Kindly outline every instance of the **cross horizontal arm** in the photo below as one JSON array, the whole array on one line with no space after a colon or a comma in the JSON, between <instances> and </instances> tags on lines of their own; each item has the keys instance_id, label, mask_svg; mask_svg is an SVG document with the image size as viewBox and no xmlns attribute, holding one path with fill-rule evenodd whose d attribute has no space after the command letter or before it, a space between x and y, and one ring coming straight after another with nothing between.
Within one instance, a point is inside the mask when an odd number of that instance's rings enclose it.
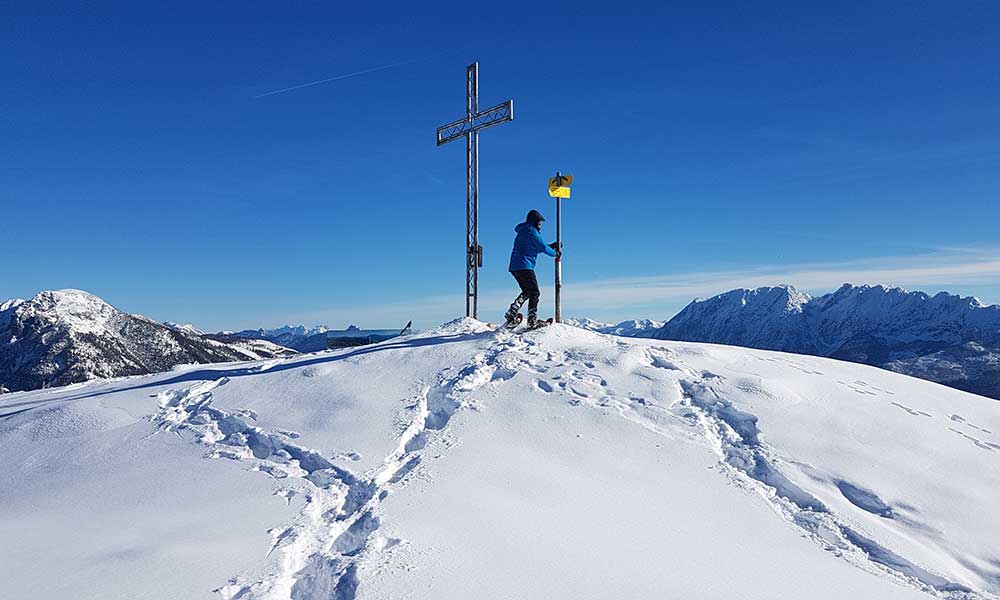
<instances>
[{"instance_id":1,"label":"cross horizontal arm","mask_svg":"<svg viewBox=\"0 0 1000 600\"><path fill-rule=\"evenodd\" d=\"M472 131L479 131L514 119L513 101L509 100L476 114L471 121L467 118L462 118L437 128L437 146L443 145Z\"/></svg>"},{"instance_id":2,"label":"cross horizontal arm","mask_svg":"<svg viewBox=\"0 0 1000 600\"><path fill-rule=\"evenodd\" d=\"M442 145L461 137L470 129L468 118L462 118L442 126L437 129L437 146Z\"/></svg>"},{"instance_id":3,"label":"cross horizontal arm","mask_svg":"<svg viewBox=\"0 0 1000 600\"><path fill-rule=\"evenodd\" d=\"M482 130L512 120L514 116L512 99L487 109L476 114L473 120L473 129L478 130Z\"/></svg>"}]
</instances>

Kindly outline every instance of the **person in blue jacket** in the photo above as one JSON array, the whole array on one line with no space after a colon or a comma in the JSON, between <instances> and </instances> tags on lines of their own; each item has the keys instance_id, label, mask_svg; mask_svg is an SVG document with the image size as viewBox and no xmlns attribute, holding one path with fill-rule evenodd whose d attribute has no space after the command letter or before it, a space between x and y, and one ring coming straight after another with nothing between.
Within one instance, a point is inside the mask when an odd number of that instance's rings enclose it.
<instances>
[{"instance_id":1,"label":"person in blue jacket","mask_svg":"<svg viewBox=\"0 0 1000 600\"><path fill-rule=\"evenodd\" d=\"M527 327L537 327L537 310L540 292L536 276L534 272L537 256L540 252L554 257L558 254L556 243L546 244L540 234L541 224L545 219L537 210L531 210L523 223L518 224L515 228L516 235L509 264L509 270L519 285L521 292L511 305L505 315L508 327L517 324L517 316L522 305L527 301L528 305Z\"/></svg>"}]
</instances>

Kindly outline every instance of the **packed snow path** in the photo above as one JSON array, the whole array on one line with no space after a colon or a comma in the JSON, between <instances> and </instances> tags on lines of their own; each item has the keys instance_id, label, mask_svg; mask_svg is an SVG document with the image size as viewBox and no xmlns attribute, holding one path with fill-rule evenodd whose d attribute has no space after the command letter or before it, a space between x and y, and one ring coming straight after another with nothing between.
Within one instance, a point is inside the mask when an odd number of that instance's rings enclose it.
<instances>
[{"instance_id":1,"label":"packed snow path","mask_svg":"<svg viewBox=\"0 0 1000 600\"><path fill-rule=\"evenodd\" d=\"M435 331L360 349L208 368L4 396L0 403L0 452L7 458L0 472L0 537L9 541L0 557L0 597L313 599L510 597L514 598L771 597L1000 598L1000 526L992 516L1000 481L1000 403L861 365L754 350L616 338L561 325L524 334L499 331L466 319Z\"/></svg>"}]
</instances>

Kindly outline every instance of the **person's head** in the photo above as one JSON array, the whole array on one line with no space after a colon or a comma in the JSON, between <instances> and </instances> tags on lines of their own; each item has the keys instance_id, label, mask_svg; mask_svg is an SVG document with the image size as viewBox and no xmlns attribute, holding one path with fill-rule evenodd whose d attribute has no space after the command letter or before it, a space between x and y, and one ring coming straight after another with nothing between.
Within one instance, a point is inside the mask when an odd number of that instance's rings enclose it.
<instances>
[{"instance_id":1,"label":"person's head","mask_svg":"<svg viewBox=\"0 0 1000 600\"><path fill-rule=\"evenodd\" d=\"M531 210L527 215L526 222L537 229L541 230L541 222L545 220L541 213L536 210Z\"/></svg>"}]
</instances>

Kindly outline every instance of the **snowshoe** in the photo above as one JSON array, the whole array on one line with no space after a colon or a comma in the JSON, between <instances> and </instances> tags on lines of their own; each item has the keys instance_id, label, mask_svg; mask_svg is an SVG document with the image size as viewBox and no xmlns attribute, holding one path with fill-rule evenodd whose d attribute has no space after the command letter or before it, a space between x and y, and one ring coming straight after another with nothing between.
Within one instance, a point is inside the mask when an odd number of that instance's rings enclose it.
<instances>
[{"instance_id":1,"label":"snowshoe","mask_svg":"<svg viewBox=\"0 0 1000 600\"><path fill-rule=\"evenodd\" d=\"M552 324L554 322L552 317L548 319L538 320L533 323L529 323L527 329L530 330L538 329Z\"/></svg>"},{"instance_id":2,"label":"snowshoe","mask_svg":"<svg viewBox=\"0 0 1000 600\"><path fill-rule=\"evenodd\" d=\"M517 313L513 319L508 318L504 324L504 327L508 329L513 329L517 327L523 321L524 317L523 313Z\"/></svg>"}]
</instances>

